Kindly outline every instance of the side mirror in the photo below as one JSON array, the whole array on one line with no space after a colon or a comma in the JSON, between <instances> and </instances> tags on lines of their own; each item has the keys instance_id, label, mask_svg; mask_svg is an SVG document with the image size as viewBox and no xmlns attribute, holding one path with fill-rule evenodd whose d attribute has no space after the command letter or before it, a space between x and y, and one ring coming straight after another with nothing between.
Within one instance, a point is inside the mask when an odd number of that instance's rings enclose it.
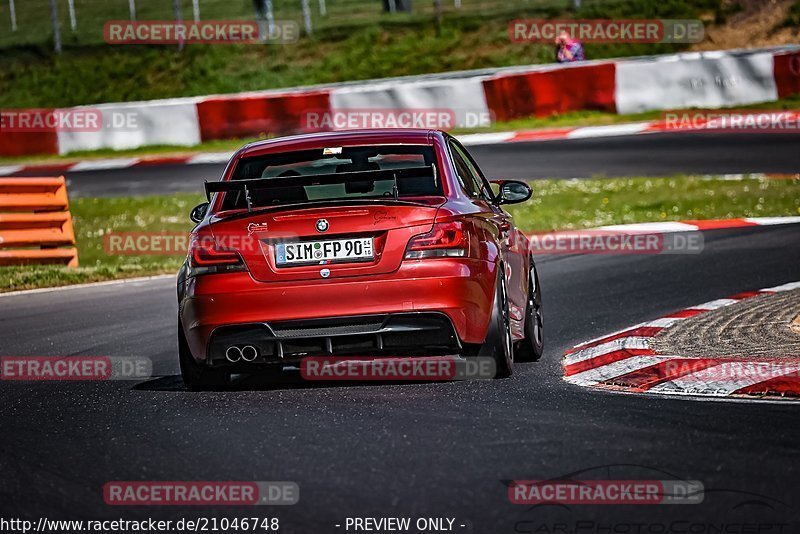
<instances>
[{"instance_id":1,"label":"side mirror","mask_svg":"<svg viewBox=\"0 0 800 534\"><path fill-rule=\"evenodd\" d=\"M512 204L524 202L532 196L532 189L527 183L515 180L500 180L491 182L499 186L499 192L496 198L500 204Z\"/></svg>"},{"instance_id":2,"label":"side mirror","mask_svg":"<svg viewBox=\"0 0 800 534\"><path fill-rule=\"evenodd\" d=\"M196 223L200 223L204 219L206 214L209 207L209 202L203 202L193 208L190 214L190 219Z\"/></svg>"}]
</instances>

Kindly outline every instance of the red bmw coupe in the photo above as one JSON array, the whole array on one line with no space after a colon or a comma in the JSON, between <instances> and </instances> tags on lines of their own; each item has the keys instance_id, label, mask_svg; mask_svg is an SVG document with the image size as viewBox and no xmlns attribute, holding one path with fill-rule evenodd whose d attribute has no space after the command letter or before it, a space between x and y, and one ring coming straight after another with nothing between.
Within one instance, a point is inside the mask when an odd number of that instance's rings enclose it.
<instances>
[{"instance_id":1,"label":"red bmw coupe","mask_svg":"<svg viewBox=\"0 0 800 534\"><path fill-rule=\"evenodd\" d=\"M225 384L232 373L249 374L295 366L306 356L489 356L495 359L497 377L511 375L515 358L538 359L543 351L541 289L527 238L516 227L502 205L523 202L531 196L530 186L520 181L488 181L466 149L453 137L441 131L391 129L302 135L252 143L239 150L229 162L220 181L206 183L207 201L191 212L195 222L188 257L178 276L179 323L178 341L181 372L186 386L193 390Z\"/></svg>"}]
</instances>

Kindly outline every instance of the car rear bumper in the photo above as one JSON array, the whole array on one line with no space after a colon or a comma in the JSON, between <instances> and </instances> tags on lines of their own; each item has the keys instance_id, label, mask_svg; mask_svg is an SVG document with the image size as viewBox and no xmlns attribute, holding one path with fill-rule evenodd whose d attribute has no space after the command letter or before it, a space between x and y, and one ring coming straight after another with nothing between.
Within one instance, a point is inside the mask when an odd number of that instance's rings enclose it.
<instances>
[{"instance_id":1,"label":"car rear bumper","mask_svg":"<svg viewBox=\"0 0 800 534\"><path fill-rule=\"evenodd\" d=\"M440 312L412 312L380 315L352 316L341 318L243 324L218 327L212 332L206 355L206 363L213 366L229 366L235 364L267 364L295 362L306 356L330 355L337 356L362 356L368 354L415 355L429 355L458 352L461 346L452 323L447 315ZM246 358L242 357L244 347L251 347L256 350L249 349Z\"/></svg>"},{"instance_id":2,"label":"car rear bumper","mask_svg":"<svg viewBox=\"0 0 800 534\"><path fill-rule=\"evenodd\" d=\"M247 272L203 276L186 279L179 313L189 347L196 360L216 363L227 346L248 342L259 343L258 349L272 359L303 353L311 355L321 353L333 354L395 350L459 348L462 343L472 344L484 342L490 318L496 277L496 264L480 260L444 258L406 262L394 273L377 277L336 278L282 283L255 281ZM354 335L348 335L347 328L361 330ZM398 328L406 331L400 336Z\"/></svg>"}]
</instances>

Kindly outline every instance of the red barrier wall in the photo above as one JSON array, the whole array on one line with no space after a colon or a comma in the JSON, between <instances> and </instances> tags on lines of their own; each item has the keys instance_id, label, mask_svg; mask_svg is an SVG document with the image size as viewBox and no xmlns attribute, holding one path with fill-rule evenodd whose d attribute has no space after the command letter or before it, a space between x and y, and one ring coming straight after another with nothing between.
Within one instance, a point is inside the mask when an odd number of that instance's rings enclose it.
<instances>
[{"instance_id":1,"label":"red barrier wall","mask_svg":"<svg viewBox=\"0 0 800 534\"><path fill-rule=\"evenodd\" d=\"M0 155L5 156L17 156L43 154L58 154L58 142L55 128L37 127L37 131L24 132L16 131L10 131L8 126L0 119ZM45 115L53 111L51 110L40 109L35 111ZM16 112L20 110L12 110Z\"/></svg>"},{"instance_id":2,"label":"red barrier wall","mask_svg":"<svg viewBox=\"0 0 800 534\"><path fill-rule=\"evenodd\" d=\"M595 65L580 65L546 71L506 75L501 75L483 82L489 108L494 114L496 121L503 121L531 116L543 116L571 111L591 109L615 112L615 66L612 62Z\"/></svg>"},{"instance_id":3,"label":"red barrier wall","mask_svg":"<svg viewBox=\"0 0 800 534\"><path fill-rule=\"evenodd\" d=\"M789 53L776 53L774 56L774 75L779 98L787 97L793 94L800 93L800 52L791 52Z\"/></svg>"},{"instance_id":4,"label":"red barrier wall","mask_svg":"<svg viewBox=\"0 0 800 534\"><path fill-rule=\"evenodd\" d=\"M326 112L330 110L329 92L325 91L259 96L232 96L207 98L198 103L198 115L202 140L225 139L273 134L282 135L309 131L305 124L305 113L309 111Z\"/></svg>"}]
</instances>

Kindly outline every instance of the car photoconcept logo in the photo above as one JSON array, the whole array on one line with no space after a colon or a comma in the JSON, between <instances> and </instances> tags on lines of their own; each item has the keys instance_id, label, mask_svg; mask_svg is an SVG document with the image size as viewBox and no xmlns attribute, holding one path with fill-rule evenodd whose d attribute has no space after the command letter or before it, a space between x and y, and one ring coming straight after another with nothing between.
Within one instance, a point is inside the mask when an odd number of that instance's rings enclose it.
<instances>
[{"instance_id":1,"label":"car photoconcept logo","mask_svg":"<svg viewBox=\"0 0 800 534\"><path fill-rule=\"evenodd\" d=\"M327 220L325 219L320 219L316 221L316 225L315 226L317 231L320 232L325 232L329 228L329 224Z\"/></svg>"}]
</instances>

